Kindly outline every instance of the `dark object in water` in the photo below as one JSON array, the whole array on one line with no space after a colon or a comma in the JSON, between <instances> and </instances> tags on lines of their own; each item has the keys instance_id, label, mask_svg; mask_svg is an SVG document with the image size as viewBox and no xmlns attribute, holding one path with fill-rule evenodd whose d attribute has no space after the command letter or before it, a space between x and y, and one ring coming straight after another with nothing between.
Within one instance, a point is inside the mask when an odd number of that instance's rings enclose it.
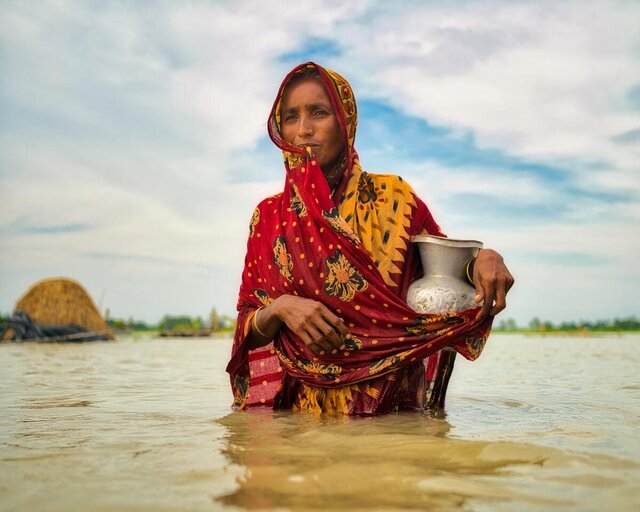
<instances>
[{"instance_id":1,"label":"dark object in water","mask_svg":"<svg viewBox=\"0 0 640 512\"><path fill-rule=\"evenodd\" d=\"M159 335L162 337L209 337L212 332L210 329L173 329L161 331Z\"/></svg>"},{"instance_id":2,"label":"dark object in water","mask_svg":"<svg viewBox=\"0 0 640 512\"><path fill-rule=\"evenodd\" d=\"M11 319L0 326L0 339L3 339L5 333L8 329L12 329L13 335L7 341L45 341L50 342L69 341L73 342L96 341L105 341L109 339L107 331L95 331L91 332L84 328L76 325L64 325L66 326L55 325L39 324L32 320L28 314L22 311L15 311Z\"/></svg>"}]
</instances>

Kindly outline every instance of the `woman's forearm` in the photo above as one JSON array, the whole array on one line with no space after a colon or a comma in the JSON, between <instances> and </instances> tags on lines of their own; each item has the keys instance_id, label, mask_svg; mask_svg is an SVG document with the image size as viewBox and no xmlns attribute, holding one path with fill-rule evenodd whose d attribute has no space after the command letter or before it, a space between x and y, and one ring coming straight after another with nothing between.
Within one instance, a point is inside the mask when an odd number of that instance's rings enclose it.
<instances>
[{"instance_id":1,"label":"woman's forearm","mask_svg":"<svg viewBox=\"0 0 640 512\"><path fill-rule=\"evenodd\" d=\"M280 296L267 306L257 311L252 318L249 343L249 348L253 349L265 346L271 342L281 328L285 325L313 350L321 355L326 352L334 353L341 348L348 333L343 320L337 316L319 301L292 295L285 294Z\"/></svg>"},{"instance_id":2,"label":"woman's forearm","mask_svg":"<svg viewBox=\"0 0 640 512\"><path fill-rule=\"evenodd\" d=\"M280 316L280 308L281 296L265 307L260 309L255 313L251 323L251 328L249 337L250 349L253 349L265 346L270 343L282 326L283 322Z\"/></svg>"}]
</instances>

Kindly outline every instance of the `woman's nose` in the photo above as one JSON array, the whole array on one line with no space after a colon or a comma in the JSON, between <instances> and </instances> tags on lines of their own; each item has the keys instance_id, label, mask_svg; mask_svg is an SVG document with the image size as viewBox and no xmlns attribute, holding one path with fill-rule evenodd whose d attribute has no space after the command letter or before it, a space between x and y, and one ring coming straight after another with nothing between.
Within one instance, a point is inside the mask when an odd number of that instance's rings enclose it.
<instances>
[{"instance_id":1,"label":"woman's nose","mask_svg":"<svg viewBox=\"0 0 640 512\"><path fill-rule=\"evenodd\" d=\"M309 136L313 134L313 127L310 119L306 117L301 117L298 128L298 136L303 138Z\"/></svg>"}]
</instances>

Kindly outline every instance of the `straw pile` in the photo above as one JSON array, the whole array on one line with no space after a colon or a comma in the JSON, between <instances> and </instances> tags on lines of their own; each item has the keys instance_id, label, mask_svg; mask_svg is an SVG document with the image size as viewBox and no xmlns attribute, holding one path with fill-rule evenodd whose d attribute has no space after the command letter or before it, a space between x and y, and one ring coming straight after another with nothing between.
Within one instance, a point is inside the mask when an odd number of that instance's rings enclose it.
<instances>
[{"instance_id":1,"label":"straw pile","mask_svg":"<svg viewBox=\"0 0 640 512\"><path fill-rule=\"evenodd\" d=\"M114 339L113 335L108 328L105 320L99 312L94 302L84 288L77 282L67 278L52 278L42 280L33 285L18 301L15 306L14 311L22 311L28 314L36 323L41 324L64 326L75 325L86 329L91 332L105 332L109 339Z\"/></svg>"}]
</instances>

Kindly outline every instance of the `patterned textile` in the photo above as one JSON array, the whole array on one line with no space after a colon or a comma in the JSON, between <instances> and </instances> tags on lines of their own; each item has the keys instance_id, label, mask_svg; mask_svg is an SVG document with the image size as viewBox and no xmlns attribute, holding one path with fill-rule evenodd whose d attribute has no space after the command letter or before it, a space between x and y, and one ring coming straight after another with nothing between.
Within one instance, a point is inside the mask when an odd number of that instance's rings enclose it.
<instances>
[{"instance_id":1,"label":"patterned textile","mask_svg":"<svg viewBox=\"0 0 640 512\"><path fill-rule=\"evenodd\" d=\"M410 237L422 233L443 235L426 206L415 194L411 187L398 176L368 174L361 169L354 143L357 120L356 100L348 83L336 73L309 62L294 69L282 83L267 124L272 141L283 151L286 178L283 192L262 200L252 215L246 257L238 303L238 321L229 368L236 409L259 404L314 412L337 411L349 414L376 414L407 407L421 409L430 405L442 405L455 354L441 350L449 346L471 361L479 356L489 333L491 320L475 321L477 309L440 315L419 315L405 303L407 287L422 274L416 251L411 247ZM330 97L347 147L348 166L335 190L331 190L309 147L306 151L285 142L279 133L279 113L283 90L292 75L310 65L317 68ZM343 319L349 330L347 349L335 355L314 353L290 330L284 326L268 346L249 351L247 339L255 312L284 293L318 300Z\"/></svg>"}]
</instances>

